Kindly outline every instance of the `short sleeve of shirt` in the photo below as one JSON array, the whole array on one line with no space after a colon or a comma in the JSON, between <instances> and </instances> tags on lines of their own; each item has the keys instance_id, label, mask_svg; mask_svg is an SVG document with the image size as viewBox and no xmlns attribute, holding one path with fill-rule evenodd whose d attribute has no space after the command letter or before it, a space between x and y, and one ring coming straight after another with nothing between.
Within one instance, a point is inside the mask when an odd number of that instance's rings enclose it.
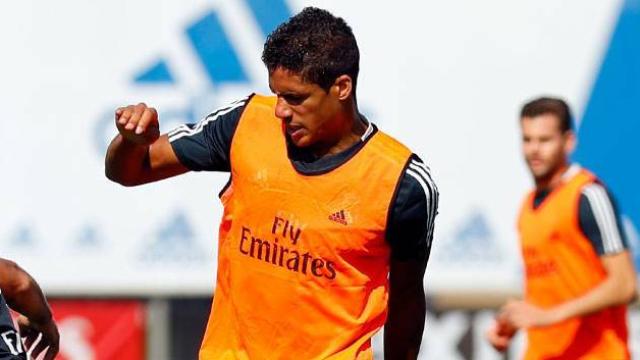
<instances>
[{"instance_id":1,"label":"short sleeve of shirt","mask_svg":"<svg viewBox=\"0 0 640 360\"><path fill-rule=\"evenodd\" d=\"M579 203L579 219L580 227L583 233L590 241L598 255L610 255L619 253L628 249L627 241L621 223L617 208L614 199L604 186L598 183L594 183L585 187L582 191Z\"/></svg>"},{"instance_id":2,"label":"short sleeve of shirt","mask_svg":"<svg viewBox=\"0 0 640 360\"><path fill-rule=\"evenodd\" d=\"M181 125L168 133L170 143L179 160L184 166L193 171L230 171L230 151L232 139L243 112L251 97L250 96L218 109L208 115L198 123Z\"/></svg>"},{"instance_id":3,"label":"short sleeve of shirt","mask_svg":"<svg viewBox=\"0 0 640 360\"><path fill-rule=\"evenodd\" d=\"M434 223L437 212L439 199L439 192L431 176L430 170L418 156L413 154L409 161L405 170L401 176L395 196L390 209L387 231L387 239L391 249L392 258L402 261L411 260L427 261L430 253L434 230Z\"/></svg>"}]
</instances>

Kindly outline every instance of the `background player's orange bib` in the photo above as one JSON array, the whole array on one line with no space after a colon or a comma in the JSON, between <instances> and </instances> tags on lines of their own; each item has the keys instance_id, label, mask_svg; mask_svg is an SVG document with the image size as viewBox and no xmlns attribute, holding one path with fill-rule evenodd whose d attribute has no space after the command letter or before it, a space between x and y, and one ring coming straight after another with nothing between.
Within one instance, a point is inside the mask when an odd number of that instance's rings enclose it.
<instances>
[{"instance_id":1,"label":"background player's orange bib","mask_svg":"<svg viewBox=\"0 0 640 360\"><path fill-rule=\"evenodd\" d=\"M213 307L200 353L202 359L372 359L370 337L385 323L388 291L388 271L390 250L385 240L387 216L394 192L402 171L410 156L408 149L381 132L374 134L359 152L339 167L325 174L308 176L296 172L288 157L282 122L274 116L275 98L254 96L246 108L235 133L231 149L232 182L221 198L225 208L220 230L217 285Z\"/></svg>"},{"instance_id":2,"label":"background player's orange bib","mask_svg":"<svg viewBox=\"0 0 640 360\"><path fill-rule=\"evenodd\" d=\"M585 170L580 170L576 175L567 180L550 194L538 208L533 208L534 193L529 194L523 204L519 221L519 228L526 275L526 291L525 296L527 301L543 308L548 308L579 297L595 287L603 280L606 274L598 256L590 242L582 233L579 226L579 201L582 188L596 180L594 176ZM567 359L622 360L630 358L627 348L626 306L616 306L584 317L568 320L553 326L528 330L528 343L525 359Z\"/></svg>"}]
</instances>

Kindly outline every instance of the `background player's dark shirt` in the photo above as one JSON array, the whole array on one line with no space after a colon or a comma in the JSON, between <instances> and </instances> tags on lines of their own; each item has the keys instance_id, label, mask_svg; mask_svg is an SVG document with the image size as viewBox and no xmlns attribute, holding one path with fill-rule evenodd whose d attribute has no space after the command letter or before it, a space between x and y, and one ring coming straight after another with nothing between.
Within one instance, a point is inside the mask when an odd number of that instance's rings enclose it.
<instances>
[{"instance_id":1,"label":"background player's dark shirt","mask_svg":"<svg viewBox=\"0 0 640 360\"><path fill-rule=\"evenodd\" d=\"M0 360L26 360L26 355L20 339L13 325L13 322L7 305L2 295L0 293Z\"/></svg>"},{"instance_id":2,"label":"background player's dark shirt","mask_svg":"<svg viewBox=\"0 0 640 360\"><path fill-rule=\"evenodd\" d=\"M417 155L412 154L398 184L389 213L386 238L391 247L393 259L402 260L416 259L421 260L428 259L433 237L434 221L437 210L439 193L430 175L430 170ZM207 116L200 123L183 125L169 132L169 139L180 162L189 169L195 171L231 171L230 156L231 143L238 123L250 97L221 108ZM331 171L347 161L359 151L378 129L369 122L367 130L359 142L341 153L320 158L316 158L310 153L294 146L288 141L288 156L297 171L306 175L318 175Z\"/></svg>"},{"instance_id":3,"label":"background player's dark shirt","mask_svg":"<svg viewBox=\"0 0 640 360\"><path fill-rule=\"evenodd\" d=\"M618 253L628 249L627 241L621 223L615 200L609 191L601 183L595 183L589 185L582 190L579 202L579 222L580 228L585 236L589 239L594 249L598 255L610 255ZM540 206L550 193L549 189L536 192L534 199L534 208Z\"/></svg>"}]
</instances>

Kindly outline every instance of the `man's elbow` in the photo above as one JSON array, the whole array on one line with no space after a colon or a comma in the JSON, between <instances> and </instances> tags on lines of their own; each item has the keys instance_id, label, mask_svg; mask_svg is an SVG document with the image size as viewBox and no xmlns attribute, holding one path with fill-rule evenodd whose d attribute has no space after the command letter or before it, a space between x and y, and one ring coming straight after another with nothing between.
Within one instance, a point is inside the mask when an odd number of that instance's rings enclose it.
<instances>
[{"instance_id":1,"label":"man's elbow","mask_svg":"<svg viewBox=\"0 0 640 360\"><path fill-rule=\"evenodd\" d=\"M629 304L635 301L638 295L637 290L636 276L635 271L631 270L632 271L627 271L626 270L624 274L620 274L612 279L613 280L612 287L616 296L615 305Z\"/></svg>"},{"instance_id":2,"label":"man's elbow","mask_svg":"<svg viewBox=\"0 0 640 360\"><path fill-rule=\"evenodd\" d=\"M621 292L622 292L621 297L622 303L627 304L631 303L637 300L638 296L635 274L627 281L623 284Z\"/></svg>"}]
</instances>

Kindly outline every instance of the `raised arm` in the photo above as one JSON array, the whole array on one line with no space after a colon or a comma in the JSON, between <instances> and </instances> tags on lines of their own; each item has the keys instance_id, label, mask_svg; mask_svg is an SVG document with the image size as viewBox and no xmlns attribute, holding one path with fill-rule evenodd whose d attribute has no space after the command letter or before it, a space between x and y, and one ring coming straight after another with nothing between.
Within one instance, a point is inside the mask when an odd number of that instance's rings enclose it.
<instances>
[{"instance_id":1,"label":"raised arm","mask_svg":"<svg viewBox=\"0 0 640 360\"><path fill-rule=\"evenodd\" d=\"M116 126L119 133L112 141L107 151L105 162L105 174L111 180L126 186L133 186L148 183L184 173L189 170L180 163L170 143L167 134L160 136L157 110L143 103L132 105L117 109L115 113Z\"/></svg>"},{"instance_id":2,"label":"raised arm","mask_svg":"<svg viewBox=\"0 0 640 360\"><path fill-rule=\"evenodd\" d=\"M41 340L32 351L32 356L35 358L46 349L45 360L53 359L58 352L59 346L59 335L58 330L54 322L50 308L40 288L34 279L14 262L0 258L0 289L9 307L21 314L18 320L21 335L26 338L26 345L28 349L41 333Z\"/></svg>"}]
</instances>

